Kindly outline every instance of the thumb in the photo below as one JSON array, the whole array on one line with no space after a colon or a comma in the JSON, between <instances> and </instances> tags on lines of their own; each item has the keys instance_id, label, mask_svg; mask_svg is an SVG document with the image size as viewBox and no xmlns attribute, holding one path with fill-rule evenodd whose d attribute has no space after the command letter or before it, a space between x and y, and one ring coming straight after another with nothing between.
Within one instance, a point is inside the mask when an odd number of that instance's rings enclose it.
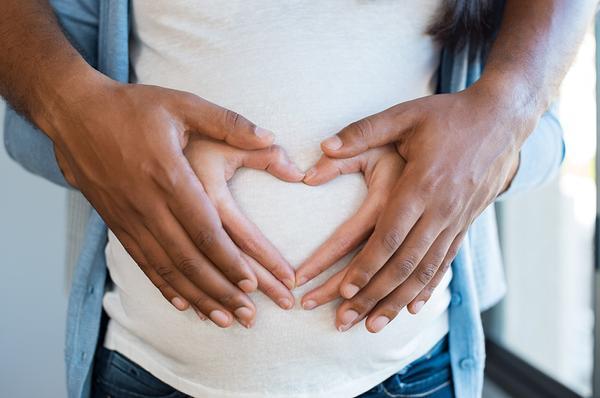
<instances>
[{"instance_id":1,"label":"thumb","mask_svg":"<svg viewBox=\"0 0 600 398\"><path fill-rule=\"evenodd\" d=\"M242 149L251 150L265 148L271 146L274 140L274 133L256 125L241 115L228 109L219 106L193 94L185 93L181 102L181 106L183 113L186 127L193 133L199 133L214 139L223 141L235 147Z\"/></svg>"},{"instance_id":2,"label":"thumb","mask_svg":"<svg viewBox=\"0 0 600 398\"><path fill-rule=\"evenodd\" d=\"M314 186L316 185L320 185L332 180L340 175L345 174L357 173L363 170L365 166L365 154L346 159L338 159L330 158L325 155L323 155L313 167L306 171L306 175L303 181L305 184Z\"/></svg>"},{"instance_id":3,"label":"thumb","mask_svg":"<svg viewBox=\"0 0 600 398\"><path fill-rule=\"evenodd\" d=\"M352 123L336 134L328 138L321 142L321 148L325 154L331 157L342 158L351 157L364 152L371 148L377 147L392 143L396 141L406 132L411 130L417 121L417 111L413 101L404 103L400 104L381 112Z\"/></svg>"},{"instance_id":4,"label":"thumb","mask_svg":"<svg viewBox=\"0 0 600 398\"><path fill-rule=\"evenodd\" d=\"M300 182L304 177L304 173L291 161L282 147L273 145L268 148L251 151L244 151L242 162L242 166L255 169L264 170L276 177L282 180L290 182Z\"/></svg>"}]
</instances>

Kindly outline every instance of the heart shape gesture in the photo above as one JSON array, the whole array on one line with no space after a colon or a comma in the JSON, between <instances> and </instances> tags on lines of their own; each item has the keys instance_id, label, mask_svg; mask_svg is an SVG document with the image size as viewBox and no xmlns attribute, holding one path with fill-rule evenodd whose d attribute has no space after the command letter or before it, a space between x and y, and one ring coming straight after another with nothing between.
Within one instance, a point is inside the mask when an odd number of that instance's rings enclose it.
<instances>
[{"instance_id":1,"label":"heart shape gesture","mask_svg":"<svg viewBox=\"0 0 600 398\"><path fill-rule=\"evenodd\" d=\"M275 177L288 182L301 182L304 176L289 159L281 147L274 145L264 149L252 150L245 150L234 147L222 142L202 137L192 137L185 149L184 153L211 201L214 205L225 229L235 243L241 250L242 254L257 276L258 288L283 309L291 309L294 303L294 299L290 291L294 284L294 270L261 231L244 215L232 196L227 183L239 168L244 167L266 171ZM193 303L193 307L201 318L205 319L206 314L213 314L210 318L214 321L214 311L218 311L223 314L221 326L229 326L232 321L232 309L214 300L207 297L204 301ZM227 287L218 281L204 281L208 289L219 290Z\"/></svg>"},{"instance_id":2,"label":"heart shape gesture","mask_svg":"<svg viewBox=\"0 0 600 398\"><path fill-rule=\"evenodd\" d=\"M309 185L321 185L343 174L362 172L364 176L368 191L366 198L354 215L337 228L333 234L296 270L296 280L298 286L303 285L323 272L365 241L373 230L377 220L405 166L405 162L392 144L371 149L353 157L342 159L329 158L324 154L315 165L307 171L304 182ZM339 288L347 270L346 266L323 284L304 295L302 299L303 309L310 310L340 297ZM338 321L338 330L346 324ZM338 309L338 320L341 314Z\"/></svg>"}]
</instances>

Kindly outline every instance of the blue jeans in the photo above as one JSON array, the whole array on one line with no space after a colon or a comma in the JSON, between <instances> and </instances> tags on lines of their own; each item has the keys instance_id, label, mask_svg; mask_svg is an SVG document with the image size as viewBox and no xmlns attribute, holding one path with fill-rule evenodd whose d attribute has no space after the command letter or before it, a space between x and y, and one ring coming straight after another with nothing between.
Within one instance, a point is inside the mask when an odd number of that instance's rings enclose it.
<instances>
[{"instance_id":1,"label":"blue jeans","mask_svg":"<svg viewBox=\"0 0 600 398\"><path fill-rule=\"evenodd\" d=\"M417 398L454 398L447 338L444 338L426 354L380 384L359 396L359 398ZM176 390L158 379L133 362L117 352L100 347L97 353L95 362L92 398L187 398L188 396Z\"/></svg>"}]
</instances>

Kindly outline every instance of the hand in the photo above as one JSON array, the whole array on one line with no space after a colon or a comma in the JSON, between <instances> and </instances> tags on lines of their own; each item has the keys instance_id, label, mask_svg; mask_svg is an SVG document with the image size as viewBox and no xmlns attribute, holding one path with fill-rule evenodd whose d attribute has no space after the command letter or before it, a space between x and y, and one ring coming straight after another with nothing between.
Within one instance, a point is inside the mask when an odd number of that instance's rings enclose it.
<instances>
[{"instance_id":1,"label":"hand","mask_svg":"<svg viewBox=\"0 0 600 398\"><path fill-rule=\"evenodd\" d=\"M289 289L293 287L294 271L279 252L252 222L248 220L234 200L227 184L237 170L242 167L264 170L276 177L289 182L300 182L304 176L290 161L282 148L274 145L268 148L256 150L243 150L215 140L195 136L190 138L184 152L192 167L205 189L207 195L215 207L226 231L230 234L233 240L243 251L243 255L254 271L258 280L258 288L283 309L291 309L294 303L294 298ZM227 311L222 306L215 302L207 309L199 310L206 315L213 310ZM280 281L287 281L287 286Z\"/></svg>"},{"instance_id":2,"label":"hand","mask_svg":"<svg viewBox=\"0 0 600 398\"><path fill-rule=\"evenodd\" d=\"M353 250L370 235L383 208L388 201L391 193L404 168L405 162L396 151L393 145L387 145L365 151L355 157L344 159L338 159L330 158L324 155L307 173L304 182L310 185L321 185L333 179L339 175L359 172L363 173L368 190L365 200L353 216L336 229L332 236L315 251L296 271L297 284L302 285L315 277L330 267ZM348 268L346 267L331 277L322 285L305 294L302 300L303 308L309 310L338 298L340 282L344 277ZM337 324L338 329L342 325L339 314Z\"/></svg>"},{"instance_id":3,"label":"hand","mask_svg":"<svg viewBox=\"0 0 600 398\"><path fill-rule=\"evenodd\" d=\"M255 306L245 293L256 290L257 278L251 266L223 228L219 215L184 155L183 151L192 135L210 137L244 149L268 148L273 142L273 134L257 127L243 117L191 94L152 86L119 84L108 79L94 77L92 86L76 90L70 88L69 95L55 100L41 127L54 139L57 157L68 181L81 190L143 271L177 309L184 310L191 304L204 312L218 325L224 327L231 325L234 316L245 326L251 325L255 316ZM278 275L291 286L294 273L284 276L282 266ZM216 307L228 309L224 311L208 311Z\"/></svg>"},{"instance_id":4,"label":"hand","mask_svg":"<svg viewBox=\"0 0 600 398\"><path fill-rule=\"evenodd\" d=\"M501 104L486 91L474 87L456 94L430 96L401 104L352 124L322 143L322 148L327 156L344 159L390 143L407 163L397 180L389 200L379 216L373 232L362 250L353 258L340 282L340 294L347 299L339 308L337 319L340 329L346 330L367 316L366 327L370 332L379 332L407 305L410 312L417 313L439 283L451 263L470 224L509 184L518 167L519 149L522 144L516 137L524 137L523 130L535 127L514 115L509 105Z\"/></svg>"}]
</instances>

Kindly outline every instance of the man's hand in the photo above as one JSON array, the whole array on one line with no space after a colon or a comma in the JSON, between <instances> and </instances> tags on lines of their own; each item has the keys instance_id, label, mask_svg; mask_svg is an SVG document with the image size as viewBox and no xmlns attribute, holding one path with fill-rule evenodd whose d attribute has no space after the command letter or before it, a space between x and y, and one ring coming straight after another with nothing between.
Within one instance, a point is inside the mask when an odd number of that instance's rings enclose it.
<instances>
[{"instance_id":1,"label":"man's hand","mask_svg":"<svg viewBox=\"0 0 600 398\"><path fill-rule=\"evenodd\" d=\"M93 92L73 92L71 96L55 103L55 111L45 127L55 143L57 157L68 181L80 189L141 268L167 299L178 309L185 310L191 304L212 319L218 326L230 326L234 315L244 326L251 326L255 316L254 305L244 292L254 291L258 285L253 264L246 259L224 229L217 211L184 154L191 135L207 137L250 150L270 147L273 141L272 133L257 127L243 117L191 94L157 87L140 85L123 85L101 77L95 84ZM289 287L293 286L293 272L282 258L276 258L270 250L267 265Z\"/></svg>"},{"instance_id":2,"label":"man's hand","mask_svg":"<svg viewBox=\"0 0 600 398\"><path fill-rule=\"evenodd\" d=\"M340 282L340 293L346 300L338 309L337 324L340 330L346 330L367 316L366 327L373 332L378 332L407 305L412 313L416 313L428 299L451 263L470 224L508 185L517 168L520 144L515 141L517 131L534 128L515 118L508 118L504 108L484 91L474 87L458 94L436 95L404 103L349 125L339 133L323 142L322 148L326 155L342 160L387 144L393 144L398 154L406 161L406 166L396 180L388 201L379 215L373 232L363 249L353 258Z\"/></svg>"},{"instance_id":3,"label":"man's hand","mask_svg":"<svg viewBox=\"0 0 600 398\"><path fill-rule=\"evenodd\" d=\"M257 276L259 289L283 309L291 309L294 303L294 298L290 291L294 271L278 251L243 213L234 200L227 184L228 180L232 178L236 170L242 167L264 170L276 177L289 182L300 182L304 176L291 162L281 147L275 146L257 150L243 150L215 140L192 136L184 152L219 215L226 230L235 242L243 251L244 256ZM200 309L201 313L208 314L215 309L225 310L217 303L213 302L205 308ZM281 281L286 281L288 285L284 285Z\"/></svg>"}]
</instances>

